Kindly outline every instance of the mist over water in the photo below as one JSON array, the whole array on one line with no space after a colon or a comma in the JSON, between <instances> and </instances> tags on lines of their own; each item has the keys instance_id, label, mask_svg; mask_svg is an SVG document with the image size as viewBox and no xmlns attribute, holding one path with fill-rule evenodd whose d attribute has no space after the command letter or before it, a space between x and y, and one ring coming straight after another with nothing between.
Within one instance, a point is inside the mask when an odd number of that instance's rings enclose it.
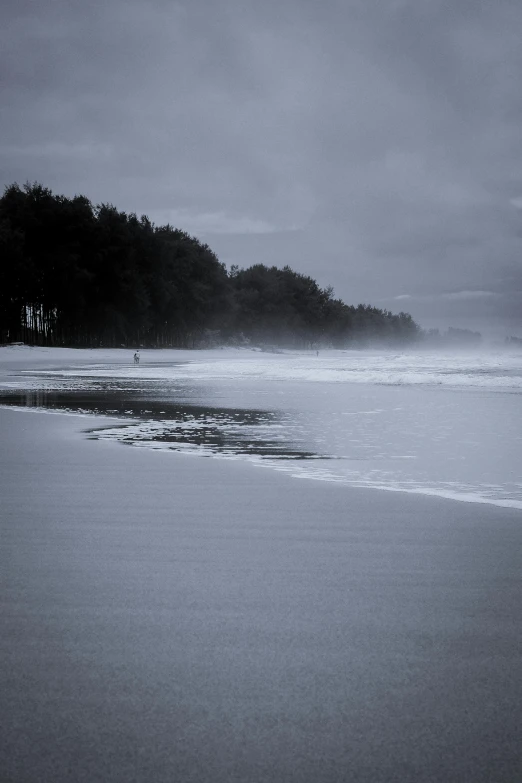
<instances>
[{"instance_id":1,"label":"mist over water","mask_svg":"<svg viewBox=\"0 0 522 783\"><path fill-rule=\"evenodd\" d=\"M41 374L29 373L10 382L10 387L0 398L0 403L125 415L121 427L95 428L90 437L116 440L139 447L168 449L229 459L246 459L272 469L287 471L298 478L380 489L437 495L459 500L522 508L522 354L406 353L371 351L335 351L273 354L250 351L213 351L185 363L157 363L153 351L139 367L107 364L73 367Z\"/></svg>"}]
</instances>

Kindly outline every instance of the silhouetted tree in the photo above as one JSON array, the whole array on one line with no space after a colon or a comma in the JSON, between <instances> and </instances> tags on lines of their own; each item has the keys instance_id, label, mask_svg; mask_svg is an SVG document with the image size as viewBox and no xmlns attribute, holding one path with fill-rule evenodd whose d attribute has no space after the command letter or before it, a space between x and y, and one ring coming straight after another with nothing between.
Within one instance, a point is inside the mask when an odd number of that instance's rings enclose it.
<instances>
[{"instance_id":1,"label":"silhouetted tree","mask_svg":"<svg viewBox=\"0 0 522 783\"><path fill-rule=\"evenodd\" d=\"M416 340L419 329L407 313L396 315L367 305L351 306L334 297L332 288L321 289L315 280L286 266L282 269L257 264L247 269L231 268L230 275L209 246L170 225L155 227L147 217L121 212L111 204L92 205L84 196L58 196L37 182L20 188L16 183L7 187L0 201L0 340L42 344L65 345L139 345L193 347L202 344L209 333L221 335L222 339L238 339L297 347L318 344L344 346L376 341L393 343Z\"/></svg>"}]
</instances>

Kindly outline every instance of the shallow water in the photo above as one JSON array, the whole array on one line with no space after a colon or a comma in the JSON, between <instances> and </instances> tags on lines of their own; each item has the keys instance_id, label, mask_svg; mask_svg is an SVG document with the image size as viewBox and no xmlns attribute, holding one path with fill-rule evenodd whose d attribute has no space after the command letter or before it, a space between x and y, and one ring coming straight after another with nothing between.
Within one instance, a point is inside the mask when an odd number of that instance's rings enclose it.
<instances>
[{"instance_id":1,"label":"shallow water","mask_svg":"<svg viewBox=\"0 0 522 783\"><path fill-rule=\"evenodd\" d=\"M522 509L522 355L468 355L390 354L375 352L324 352L319 358L314 354L216 353L213 357L173 365L145 360L139 367L107 364L71 367L43 373L27 373L7 380L0 403L126 416L122 426L91 430L91 437L115 439L134 446L170 449L230 459L247 459L273 469L291 472L296 477L381 489L435 495L471 502L480 502Z\"/></svg>"}]
</instances>

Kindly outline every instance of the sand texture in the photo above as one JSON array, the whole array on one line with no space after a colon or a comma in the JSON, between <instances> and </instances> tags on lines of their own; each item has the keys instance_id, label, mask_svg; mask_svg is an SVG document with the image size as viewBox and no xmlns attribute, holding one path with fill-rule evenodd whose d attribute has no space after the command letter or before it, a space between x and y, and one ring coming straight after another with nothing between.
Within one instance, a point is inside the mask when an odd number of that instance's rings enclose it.
<instances>
[{"instance_id":1,"label":"sand texture","mask_svg":"<svg viewBox=\"0 0 522 783\"><path fill-rule=\"evenodd\" d=\"M153 451L88 439L81 431L94 423L91 418L0 408L0 501L2 552L1 718L2 722L0 766L5 783L79 782L130 783L264 783L269 781L383 783L514 783L522 778L521 724L522 628L520 621L522 524L519 511L310 482L243 464Z\"/></svg>"}]
</instances>

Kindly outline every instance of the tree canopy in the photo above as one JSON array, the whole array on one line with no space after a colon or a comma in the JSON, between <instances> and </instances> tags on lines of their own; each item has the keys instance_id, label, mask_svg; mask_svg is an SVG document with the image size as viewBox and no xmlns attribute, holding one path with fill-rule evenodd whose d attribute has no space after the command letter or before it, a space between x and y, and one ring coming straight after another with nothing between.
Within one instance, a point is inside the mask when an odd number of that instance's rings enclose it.
<instances>
[{"instance_id":1,"label":"tree canopy","mask_svg":"<svg viewBox=\"0 0 522 783\"><path fill-rule=\"evenodd\" d=\"M243 270L233 266L229 273L208 245L172 225L154 226L147 217L119 211L111 204L92 205L83 195L70 198L54 194L41 184L9 185L0 200L0 341L63 346L114 346L197 347L212 339L224 342L260 343L293 347L317 345L343 346L375 342L398 343L415 341L420 329L407 312L396 314L367 305L350 306L335 297L331 288L321 289L315 280L286 266L282 269L257 264Z\"/></svg>"}]
</instances>

